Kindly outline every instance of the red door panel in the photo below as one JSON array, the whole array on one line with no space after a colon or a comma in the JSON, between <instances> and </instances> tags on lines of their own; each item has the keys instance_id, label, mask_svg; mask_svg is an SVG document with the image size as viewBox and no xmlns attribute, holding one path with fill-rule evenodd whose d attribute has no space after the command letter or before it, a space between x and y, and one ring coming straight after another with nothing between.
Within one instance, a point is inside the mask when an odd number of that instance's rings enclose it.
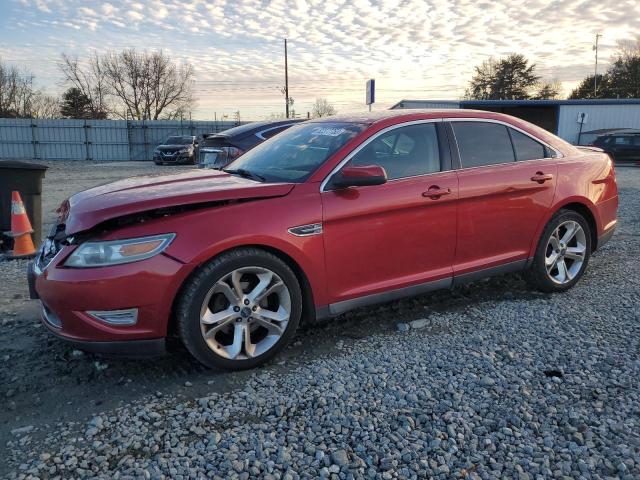
<instances>
[{"instance_id":1,"label":"red door panel","mask_svg":"<svg viewBox=\"0 0 640 480\"><path fill-rule=\"evenodd\" d=\"M323 233L326 254L328 295L331 303L448 277L453 273L451 267L455 250L456 220L457 178L455 172L444 172L391 181L383 185L322 192L323 214Z\"/></svg>"},{"instance_id":2,"label":"red door panel","mask_svg":"<svg viewBox=\"0 0 640 480\"><path fill-rule=\"evenodd\" d=\"M555 190L557 173L556 159L516 162L476 168L458 170L459 188L457 249L454 264L454 273L459 275L471 271L527 258L535 232L552 203Z\"/></svg>"}]
</instances>

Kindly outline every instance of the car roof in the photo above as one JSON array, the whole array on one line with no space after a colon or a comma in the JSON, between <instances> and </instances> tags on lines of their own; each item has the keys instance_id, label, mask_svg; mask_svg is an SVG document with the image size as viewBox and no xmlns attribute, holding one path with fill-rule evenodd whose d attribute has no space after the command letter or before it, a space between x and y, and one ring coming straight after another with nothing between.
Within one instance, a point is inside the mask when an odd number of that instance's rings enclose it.
<instances>
[{"instance_id":1,"label":"car roof","mask_svg":"<svg viewBox=\"0 0 640 480\"><path fill-rule=\"evenodd\" d=\"M383 110L372 112L367 112L347 114L342 114L310 120L313 123L359 123L369 125L395 118L399 120L408 119L424 118L461 117L498 118L508 118L507 115L489 111L469 109L393 109L391 110Z\"/></svg>"},{"instance_id":2,"label":"car roof","mask_svg":"<svg viewBox=\"0 0 640 480\"><path fill-rule=\"evenodd\" d=\"M302 122L304 119L285 119L287 120L271 121L252 122L228 129L218 133L209 136L209 138L214 137L222 137L227 138L235 136L242 136L250 134L256 131L260 131L266 129Z\"/></svg>"}]
</instances>

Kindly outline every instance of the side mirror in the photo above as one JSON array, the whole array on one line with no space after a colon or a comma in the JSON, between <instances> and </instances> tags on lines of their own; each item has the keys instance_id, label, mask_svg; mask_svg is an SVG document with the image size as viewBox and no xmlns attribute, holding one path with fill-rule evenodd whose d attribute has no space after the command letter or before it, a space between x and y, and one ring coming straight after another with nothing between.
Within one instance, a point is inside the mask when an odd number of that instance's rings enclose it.
<instances>
[{"instance_id":1,"label":"side mirror","mask_svg":"<svg viewBox=\"0 0 640 480\"><path fill-rule=\"evenodd\" d=\"M385 170L383 167L376 165L369 165L367 166L353 166L344 168L334 176L331 183L335 188L340 189L355 186L363 186L380 185L387 182L387 175Z\"/></svg>"}]
</instances>

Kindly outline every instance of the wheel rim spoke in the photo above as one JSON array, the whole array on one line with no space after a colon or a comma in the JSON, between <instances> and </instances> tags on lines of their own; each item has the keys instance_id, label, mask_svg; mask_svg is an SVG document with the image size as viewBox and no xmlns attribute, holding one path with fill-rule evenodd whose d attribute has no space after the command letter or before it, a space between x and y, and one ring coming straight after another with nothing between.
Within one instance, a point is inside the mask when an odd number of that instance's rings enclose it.
<instances>
[{"instance_id":1,"label":"wheel rim spoke","mask_svg":"<svg viewBox=\"0 0 640 480\"><path fill-rule=\"evenodd\" d=\"M278 324L270 322L264 318L258 317L254 317L255 322L265 328L270 332L276 335L280 336L285 332Z\"/></svg>"},{"instance_id":2,"label":"wheel rim spoke","mask_svg":"<svg viewBox=\"0 0 640 480\"><path fill-rule=\"evenodd\" d=\"M238 357L242 350L243 343L244 343L246 325L237 323L234 326L234 331L233 340L232 344L228 346L224 349L227 354L229 358L234 359Z\"/></svg>"},{"instance_id":3,"label":"wheel rim spoke","mask_svg":"<svg viewBox=\"0 0 640 480\"><path fill-rule=\"evenodd\" d=\"M584 260L584 256L586 249L587 248L581 245L576 246L578 247L568 247L565 254L565 257L576 261L582 261Z\"/></svg>"},{"instance_id":4,"label":"wheel rim spoke","mask_svg":"<svg viewBox=\"0 0 640 480\"><path fill-rule=\"evenodd\" d=\"M283 282L278 282L269 287L269 288L259 295L257 297L255 300L255 303L259 303L266 298L267 298L272 294L283 288L286 288Z\"/></svg>"},{"instance_id":5,"label":"wheel rim spoke","mask_svg":"<svg viewBox=\"0 0 640 480\"><path fill-rule=\"evenodd\" d=\"M567 279L568 275L568 271L567 270L566 265L563 259L562 259L557 262L556 266L557 266L558 273L556 278L562 283L564 283Z\"/></svg>"},{"instance_id":6,"label":"wheel rim spoke","mask_svg":"<svg viewBox=\"0 0 640 480\"><path fill-rule=\"evenodd\" d=\"M264 272L266 273L257 274L259 281L252 291L247 294L247 298L252 302L253 302L266 291L272 280L273 276L272 272Z\"/></svg>"},{"instance_id":7,"label":"wheel rim spoke","mask_svg":"<svg viewBox=\"0 0 640 480\"><path fill-rule=\"evenodd\" d=\"M566 230L562 238L561 237L561 242L565 244L566 245L570 244L569 243L574 237L578 230L579 226L577 223L573 222L568 222L566 225Z\"/></svg>"},{"instance_id":8,"label":"wheel rim spoke","mask_svg":"<svg viewBox=\"0 0 640 480\"><path fill-rule=\"evenodd\" d=\"M251 340L251 331L248 325L245 325L244 332L244 350L247 357L250 358L254 356L256 345L253 344Z\"/></svg>"},{"instance_id":9,"label":"wheel rim spoke","mask_svg":"<svg viewBox=\"0 0 640 480\"><path fill-rule=\"evenodd\" d=\"M231 279L232 285L238 299L241 299L244 295L243 289L241 283L242 272L240 270L236 270L232 272Z\"/></svg>"},{"instance_id":10,"label":"wheel rim spoke","mask_svg":"<svg viewBox=\"0 0 640 480\"><path fill-rule=\"evenodd\" d=\"M236 293L234 289L233 289L225 282L220 281L216 283L213 293L222 293L229 302L231 304L235 304L240 300Z\"/></svg>"},{"instance_id":11,"label":"wheel rim spoke","mask_svg":"<svg viewBox=\"0 0 640 480\"><path fill-rule=\"evenodd\" d=\"M274 311L266 309L260 309L256 312L255 317L260 317L264 319L278 322L282 322L289 319L289 313L281 306L279 306L278 311Z\"/></svg>"},{"instance_id":12,"label":"wheel rim spoke","mask_svg":"<svg viewBox=\"0 0 640 480\"><path fill-rule=\"evenodd\" d=\"M216 334L223 329L228 326L234 323L234 318L230 318L226 320L219 323L210 329L205 333L205 339L214 339Z\"/></svg>"},{"instance_id":13,"label":"wheel rim spoke","mask_svg":"<svg viewBox=\"0 0 640 480\"><path fill-rule=\"evenodd\" d=\"M218 325L223 322L230 319L237 315L231 306L225 310L219 312L213 313L207 308L203 315L201 317L201 322L207 325Z\"/></svg>"}]
</instances>

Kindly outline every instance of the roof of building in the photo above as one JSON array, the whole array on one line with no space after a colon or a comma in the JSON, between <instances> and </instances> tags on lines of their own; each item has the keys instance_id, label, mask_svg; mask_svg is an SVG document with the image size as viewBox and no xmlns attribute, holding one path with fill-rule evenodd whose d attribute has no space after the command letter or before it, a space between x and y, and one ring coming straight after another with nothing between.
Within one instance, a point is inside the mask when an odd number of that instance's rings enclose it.
<instances>
[{"instance_id":1,"label":"roof of building","mask_svg":"<svg viewBox=\"0 0 640 480\"><path fill-rule=\"evenodd\" d=\"M391 107L391 109L397 109L404 103L417 103L422 102L426 103L459 105L466 107L513 106L546 106L569 105L623 105L627 104L640 105L640 99L584 99L570 100L566 99L548 100L462 100L408 99L404 99Z\"/></svg>"}]
</instances>

